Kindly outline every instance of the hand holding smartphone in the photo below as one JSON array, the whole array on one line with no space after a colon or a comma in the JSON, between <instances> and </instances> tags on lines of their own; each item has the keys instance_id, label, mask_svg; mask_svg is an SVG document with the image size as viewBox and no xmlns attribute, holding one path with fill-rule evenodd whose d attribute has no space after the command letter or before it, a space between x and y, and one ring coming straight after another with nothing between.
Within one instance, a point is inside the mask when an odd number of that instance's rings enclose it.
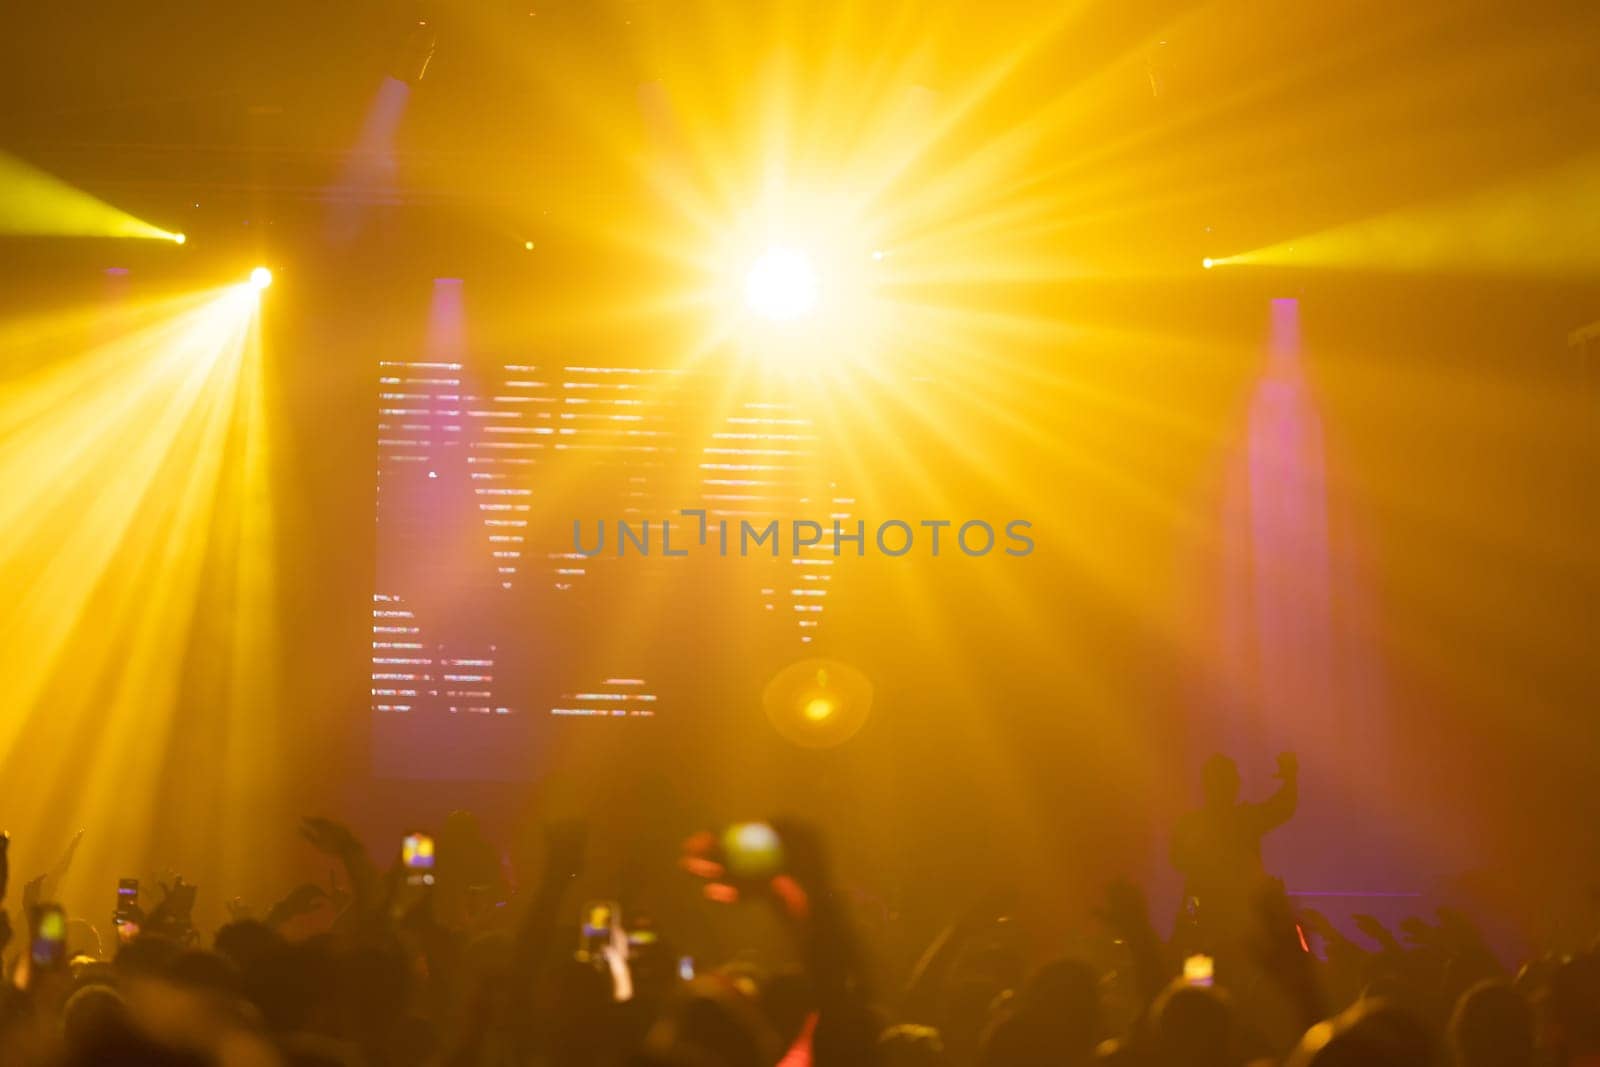
<instances>
[{"instance_id":1,"label":"hand holding smartphone","mask_svg":"<svg viewBox=\"0 0 1600 1067\"><path fill-rule=\"evenodd\" d=\"M34 906L30 915L30 963L33 970L40 972L54 972L64 969L67 963L67 924L64 909L57 903L42 903Z\"/></svg>"},{"instance_id":2,"label":"hand holding smartphone","mask_svg":"<svg viewBox=\"0 0 1600 1067\"><path fill-rule=\"evenodd\" d=\"M139 907L139 878L121 878L118 883L115 909L113 915L113 925L120 941L125 943L138 936L143 913Z\"/></svg>"},{"instance_id":3,"label":"hand holding smartphone","mask_svg":"<svg viewBox=\"0 0 1600 1067\"><path fill-rule=\"evenodd\" d=\"M406 872L406 883L411 886L430 886L434 883L435 849L434 839L429 835L417 832L404 836L402 843L402 864Z\"/></svg>"}]
</instances>

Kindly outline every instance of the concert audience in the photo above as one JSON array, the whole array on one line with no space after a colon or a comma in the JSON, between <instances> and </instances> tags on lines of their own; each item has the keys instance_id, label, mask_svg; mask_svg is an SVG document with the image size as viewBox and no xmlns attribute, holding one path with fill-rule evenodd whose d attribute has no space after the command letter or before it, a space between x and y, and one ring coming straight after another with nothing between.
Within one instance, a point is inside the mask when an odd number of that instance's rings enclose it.
<instances>
[{"instance_id":1,"label":"concert audience","mask_svg":"<svg viewBox=\"0 0 1600 1067\"><path fill-rule=\"evenodd\" d=\"M1099 917L1117 949L1112 961L1056 959L1026 973L1004 893L968 905L929 946L902 984L872 985L874 946L862 939L817 829L794 822L698 836L684 847L685 878L701 877L708 900L771 912L791 942L794 966L765 966L750 952L695 973L673 953L670 930L632 931L587 915L580 940L570 890L585 861L586 833L574 822L549 825L542 870L513 890L479 824L463 812L446 820L435 865L381 871L352 831L329 819L305 819L302 835L341 869L340 888L303 885L257 918L238 916L204 939L191 923L197 888L177 880L147 914L130 908L100 950L92 931L80 933L82 953L53 960L37 897L50 883L29 884L26 919L0 920L7 981L0 988L0 1066L121 1064L328 1067L560 1065L662 1067L1068 1067L1099 1062L1147 1067L1232 1067L1245 1064L1500 1067L1600 1066L1600 952L1533 958L1509 974L1464 916L1448 909L1392 931L1370 916L1358 925L1377 947L1364 948L1316 911L1297 910L1260 866L1259 837L1293 813L1296 766L1288 756L1279 765L1285 787L1263 806L1237 804L1237 773L1221 758L1207 765L1207 806L1180 825L1174 858L1187 879L1185 915L1171 938L1156 932L1140 889L1124 881L1109 886ZM1212 896L1222 896L1222 926L1194 921ZM7 874L0 845L0 895Z\"/></svg>"}]
</instances>

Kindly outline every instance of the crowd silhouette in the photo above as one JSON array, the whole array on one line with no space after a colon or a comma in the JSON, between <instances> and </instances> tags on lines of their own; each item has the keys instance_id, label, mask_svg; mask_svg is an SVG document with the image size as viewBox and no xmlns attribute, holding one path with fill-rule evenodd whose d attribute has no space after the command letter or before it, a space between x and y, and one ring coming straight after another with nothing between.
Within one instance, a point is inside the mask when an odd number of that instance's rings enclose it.
<instances>
[{"instance_id":1,"label":"crowd silhouette","mask_svg":"<svg viewBox=\"0 0 1600 1067\"><path fill-rule=\"evenodd\" d=\"M24 885L0 928L7 978L0 993L0 1063L398 1067L534 1065L700 1067L1035 1067L1097 1063L1179 1067L1228 1067L1246 1064L1503 1067L1600 1065L1600 951L1502 961L1462 913L1448 909L1389 928L1367 915L1346 932L1315 911L1297 908L1261 863L1261 838L1294 815L1298 765L1281 756L1278 791L1262 803L1240 803L1238 769L1221 755L1203 767L1204 803L1174 827L1172 861L1184 880L1183 905L1170 934L1157 931L1143 891L1129 880L1109 884L1097 913L1109 950L1103 958L1049 958L1014 919L1006 890L952 905L951 917L904 976L886 975L833 870L822 829L785 820L698 834L684 845L681 877L700 880L707 900L767 914L788 943L781 957L746 951L720 962L680 958L670 932L572 899L588 840L579 821L546 825L540 870L511 876L471 815L452 813L435 839L417 837L393 865L378 863L352 831L332 819L306 818L301 835L338 870L328 885L302 884L256 917L239 912L208 938L194 927L195 885L166 884L149 910L121 904L108 932L64 915L47 900L73 855ZM10 879L0 850L0 894Z\"/></svg>"}]
</instances>

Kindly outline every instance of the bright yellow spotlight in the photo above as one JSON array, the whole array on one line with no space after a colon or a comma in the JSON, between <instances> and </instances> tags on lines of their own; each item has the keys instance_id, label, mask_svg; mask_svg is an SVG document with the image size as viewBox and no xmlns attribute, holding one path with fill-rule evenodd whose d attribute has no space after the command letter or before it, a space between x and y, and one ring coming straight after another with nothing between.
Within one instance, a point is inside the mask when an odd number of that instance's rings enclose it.
<instances>
[{"instance_id":1,"label":"bright yellow spotlight","mask_svg":"<svg viewBox=\"0 0 1600 1067\"><path fill-rule=\"evenodd\" d=\"M186 244L186 234L180 232L173 235L173 241L180 246Z\"/></svg>"},{"instance_id":2,"label":"bright yellow spotlight","mask_svg":"<svg viewBox=\"0 0 1600 1067\"><path fill-rule=\"evenodd\" d=\"M831 717L836 709L833 700L823 696L813 698L807 702L803 709L803 714L808 721L815 722L821 722Z\"/></svg>"},{"instance_id":3,"label":"bright yellow spotlight","mask_svg":"<svg viewBox=\"0 0 1600 1067\"><path fill-rule=\"evenodd\" d=\"M271 270L263 266L258 266L252 270L249 280L251 287L257 290L263 290L272 284L273 276Z\"/></svg>"},{"instance_id":4,"label":"bright yellow spotlight","mask_svg":"<svg viewBox=\"0 0 1600 1067\"><path fill-rule=\"evenodd\" d=\"M772 246L756 259L746 275L744 293L747 306L758 314L775 321L789 321L810 313L816 306L818 295L818 281L810 259L802 252L789 246Z\"/></svg>"},{"instance_id":5,"label":"bright yellow spotlight","mask_svg":"<svg viewBox=\"0 0 1600 1067\"><path fill-rule=\"evenodd\" d=\"M1202 259L1202 265L1203 269L1210 270L1216 265L1216 260L1208 257Z\"/></svg>"}]
</instances>

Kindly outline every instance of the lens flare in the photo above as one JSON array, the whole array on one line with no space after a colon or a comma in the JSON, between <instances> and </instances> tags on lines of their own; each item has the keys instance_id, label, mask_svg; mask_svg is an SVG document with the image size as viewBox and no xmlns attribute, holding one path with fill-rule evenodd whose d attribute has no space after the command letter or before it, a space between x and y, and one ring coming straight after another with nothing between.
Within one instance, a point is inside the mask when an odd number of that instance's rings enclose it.
<instances>
[{"instance_id":1,"label":"lens flare","mask_svg":"<svg viewBox=\"0 0 1600 1067\"><path fill-rule=\"evenodd\" d=\"M821 722L831 717L836 709L833 701L825 697L817 697L808 701L803 710L805 718L813 722Z\"/></svg>"},{"instance_id":2,"label":"lens flare","mask_svg":"<svg viewBox=\"0 0 1600 1067\"><path fill-rule=\"evenodd\" d=\"M865 723L870 713L873 697L873 685L859 669L839 661L824 659L807 659L790 664L771 679L763 691L763 703L768 719L779 733L792 743L809 748L827 748L847 742Z\"/></svg>"}]
</instances>

